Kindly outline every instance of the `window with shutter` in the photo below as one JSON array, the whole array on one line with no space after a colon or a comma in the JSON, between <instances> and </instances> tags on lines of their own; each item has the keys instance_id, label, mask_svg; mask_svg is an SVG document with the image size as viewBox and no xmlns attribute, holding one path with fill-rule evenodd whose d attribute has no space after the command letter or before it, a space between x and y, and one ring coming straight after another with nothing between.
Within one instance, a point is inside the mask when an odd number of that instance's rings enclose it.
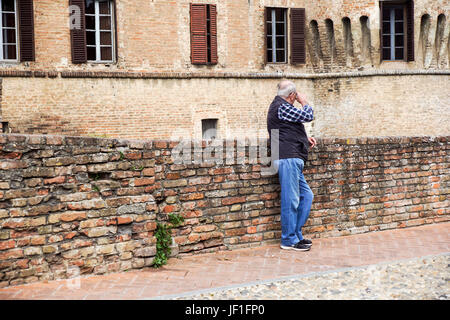
<instances>
[{"instance_id":1,"label":"window with shutter","mask_svg":"<svg viewBox=\"0 0 450 320\"><path fill-rule=\"evenodd\" d=\"M294 64L302 64L306 63L305 40L305 8L292 8L290 14L291 12L291 62Z\"/></svg>"},{"instance_id":2,"label":"window with shutter","mask_svg":"<svg viewBox=\"0 0 450 320\"><path fill-rule=\"evenodd\" d=\"M265 37L265 63L287 63L288 59L288 54L287 15L288 9L284 8L270 8L266 7L264 15ZM305 32L305 8L290 8L290 31L291 64L302 64L306 63Z\"/></svg>"},{"instance_id":3,"label":"window with shutter","mask_svg":"<svg viewBox=\"0 0 450 320\"><path fill-rule=\"evenodd\" d=\"M0 0L0 43L1 47L0 54L0 61L17 61L17 51L18 47L17 44L18 40L17 29L17 9L15 0Z\"/></svg>"},{"instance_id":4,"label":"window with shutter","mask_svg":"<svg viewBox=\"0 0 450 320\"><path fill-rule=\"evenodd\" d=\"M31 61L35 60L34 30L34 19L33 0L18 0L19 26L20 59L21 62ZM2 0L6 3L12 1Z\"/></svg>"},{"instance_id":5,"label":"window with shutter","mask_svg":"<svg viewBox=\"0 0 450 320\"><path fill-rule=\"evenodd\" d=\"M190 4L190 19L191 41L191 64L217 64L218 60L217 47L217 18L216 5L208 4Z\"/></svg>"},{"instance_id":6,"label":"window with shutter","mask_svg":"<svg viewBox=\"0 0 450 320\"><path fill-rule=\"evenodd\" d=\"M87 61L86 41L85 22L85 0L70 0L69 3L70 7L74 6L78 9L75 11L75 15L79 13L79 24L71 27L71 44L72 62L75 64L86 63Z\"/></svg>"},{"instance_id":7,"label":"window with shutter","mask_svg":"<svg viewBox=\"0 0 450 320\"><path fill-rule=\"evenodd\" d=\"M380 30L381 44L381 59L385 61L397 61L399 60L414 61L414 5L412 0L404 2L394 1L386 1L380 2L380 6L381 26Z\"/></svg>"},{"instance_id":8,"label":"window with shutter","mask_svg":"<svg viewBox=\"0 0 450 320\"><path fill-rule=\"evenodd\" d=\"M110 0L71 0L69 5L74 5L78 7L81 16L80 27L71 29L72 49L72 59L73 63L84 63L88 62L107 63L113 63L116 58L116 52L115 11L115 2Z\"/></svg>"}]
</instances>

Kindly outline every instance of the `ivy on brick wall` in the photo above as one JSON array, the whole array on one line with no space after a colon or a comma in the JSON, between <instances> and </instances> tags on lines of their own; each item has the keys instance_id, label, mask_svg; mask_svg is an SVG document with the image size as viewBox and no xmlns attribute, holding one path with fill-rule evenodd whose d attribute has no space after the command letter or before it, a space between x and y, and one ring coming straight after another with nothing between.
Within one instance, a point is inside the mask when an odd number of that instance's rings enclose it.
<instances>
[{"instance_id":1,"label":"ivy on brick wall","mask_svg":"<svg viewBox=\"0 0 450 320\"><path fill-rule=\"evenodd\" d=\"M156 240L156 253L153 264L153 267L158 268L166 264L171 253L171 249L170 247L172 243L171 229L180 226L184 222L184 218L177 214L169 214L169 223L158 223L155 234Z\"/></svg>"}]
</instances>

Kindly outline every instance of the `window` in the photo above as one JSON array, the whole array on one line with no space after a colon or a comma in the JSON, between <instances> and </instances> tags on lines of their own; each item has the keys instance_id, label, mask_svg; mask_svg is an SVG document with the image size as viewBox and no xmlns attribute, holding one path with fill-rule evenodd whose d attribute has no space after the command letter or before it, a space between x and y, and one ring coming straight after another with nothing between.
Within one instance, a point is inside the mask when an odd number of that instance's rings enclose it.
<instances>
[{"instance_id":1,"label":"window","mask_svg":"<svg viewBox=\"0 0 450 320\"><path fill-rule=\"evenodd\" d=\"M414 60L414 31L413 27L414 23L413 18L413 5L411 0L406 2L380 2L381 10L381 50L382 60L391 61L405 60L410 61Z\"/></svg>"},{"instance_id":2,"label":"window","mask_svg":"<svg viewBox=\"0 0 450 320\"><path fill-rule=\"evenodd\" d=\"M386 5L383 9L382 41L383 51L383 60L403 60L405 56L405 19L404 6L400 5Z\"/></svg>"},{"instance_id":3,"label":"window","mask_svg":"<svg viewBox=\"0 0 450 320\"><path fill-rule=\"evenodd\" d=\"M9 130L9 122L5 121L2 121L1 124L1 132L4 133L10 133Z\"/></svg>"},{"instance_id":4,"label":"window","mask_svg":"<svg viewBox=\"0 0 450 320\"><path fill-rule=\"evenodd\" d=\"M18 53L17 16L17 9L15 0L0 0L0 25L1 29L0 36L0 42L1 46L0 55L0 61L17 61Z\"/></svg>"},{"instance_id":5,"label":"window","mask_svg":"<svg viewBox=\"0 0 450 320\"><path fill-rule=\"evenodd\" d=\"M113 14L114 10L113 2L108 0L86 0L85 5L86 42L87 52L87 60L94 62L113 62L114 52L114 18Z\"/></svg>"},{"instance_id":6,"label":"window","mask_svg":"<svg viewBox=\"0 0 450 320\"><path fill-rule=\"evenodd\" d=\"M287 9L281 8L266 8L266 30L267 62L272 63L287 63Z\"/></svg>"},{"instance_id":7,"label":"window","mask_svg":"<svg viewBox=\"0 0 450 320\"><path fill-rule=\"evenodd\" d=\"M111 0L69 0L70 7L73 15L79 14L80 22L71 28L71 38L72 60L73 64L79 64L88 62L113 63L116 59L116 55L117 49L115 35L115 2Z\"/></svg>"},{"instance_id":8,"label":"window","mask_svg":"<svg viewBox=\"0 0 450 320\"><path fill-rule=\"evenodd\" d=\"M190 4L190 10L191 46L191 60L192 64L204 64L209 65L218 63L217 48L217 18L216 5L208 4Z\"/></svg>"},{"instance_id":9,"label":"window","mask_svg":"<svg viewBox=\"0 0 450 320\"><path fill-rule=\"evenodd\" d=\"M218 119L203 119L202 122L202 139L205 140L212 140L216 138L217 138L217 127Z\"/></svg>"},{"instance_id":10,"label":"window","mask_svg":"<svg viewBox=\"0 0 450 320\"><path fill-rule=\"evenodd\" d=\"M284 8L265 8L265 46L266 50L265 55L265 59L267 63L287 63L289 59L288 52L288 9ZM306 62L305 40L305 8L289 8L290 28L290 46L291 50L290 57L290 62L293 64L300 64Z\"/></svg>"}]
</instances>

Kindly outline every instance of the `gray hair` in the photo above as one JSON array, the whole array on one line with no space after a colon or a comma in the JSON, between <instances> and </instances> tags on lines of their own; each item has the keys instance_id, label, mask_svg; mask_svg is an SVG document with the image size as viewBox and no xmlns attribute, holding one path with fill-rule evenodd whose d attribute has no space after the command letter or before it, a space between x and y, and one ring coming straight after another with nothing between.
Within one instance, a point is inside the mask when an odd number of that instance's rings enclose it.
<instances>
[{"instance_id":1,"label":"gray hair","mask_svg":"<svg viewBox=\"0 0 450 320\"><path fill-rule=\"evenodd\" d=\"M289 96L291 93L296 92L296 88L293 82L287 80L283 80L277 85L277 89L278 89L277 95L285 98Z\"/></svg>"}]
</instances>

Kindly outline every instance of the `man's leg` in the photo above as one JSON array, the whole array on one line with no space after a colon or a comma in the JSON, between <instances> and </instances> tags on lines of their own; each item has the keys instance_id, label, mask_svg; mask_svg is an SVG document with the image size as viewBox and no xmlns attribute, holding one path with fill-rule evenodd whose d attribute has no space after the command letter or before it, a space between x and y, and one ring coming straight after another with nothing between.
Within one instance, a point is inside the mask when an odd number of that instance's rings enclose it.
<instances>
[{"instance_id":1,"label":"man's leg","mask_svg":"<svg viewBox=\"0 0 450 320\"><path fill-rule=\"evenodd\" d=\"M291 246L299 242L299 240L296 234L296 230L298 211L300 193L298 176L299 178L299 167L295 160L297 159L281 159L278 163L278 172L281 189L281 229L282 227L281 245L286 246Z\"/></svg>"},{"instance_id":2,"label":"man's leg","mask_svg":"<svg viewBox=\"0 0 450 320\"><path fill-rule=\"evenodd\" d=\"M307 183L303 174L304 163L302 159L300 161L299 187L300 197L296 226L296 234L299 240L303 240L303 236L301 230L303 226L306 222L309 216L310 211L312 204L314 196L308 184Z\"/></svg>"}]
</instances>

